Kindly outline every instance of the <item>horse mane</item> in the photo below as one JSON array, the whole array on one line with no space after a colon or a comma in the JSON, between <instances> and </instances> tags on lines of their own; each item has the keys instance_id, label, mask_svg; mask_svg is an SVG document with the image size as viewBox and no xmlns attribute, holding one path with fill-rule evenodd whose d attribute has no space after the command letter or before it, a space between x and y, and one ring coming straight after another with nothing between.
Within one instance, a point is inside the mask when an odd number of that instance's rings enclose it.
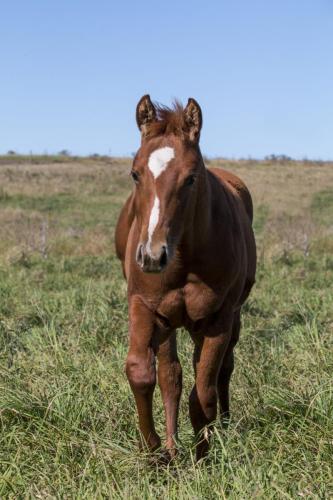
<instances>
[{"instance_id":1,"label":"horse mane","mask_svg":"<svg viewBox=\"0 0 333 500\"><path fill-rule=\"evenodd\" d=\"M147 124L146 134L149 138L156 137L162 135L172 134L178 136L183 136L184 126L184 108L180 101L176 100L172 103L172 107L168 107L158 103L153 103L156 111L156 121L153 121Z\"/></svg>"}]
</instances>

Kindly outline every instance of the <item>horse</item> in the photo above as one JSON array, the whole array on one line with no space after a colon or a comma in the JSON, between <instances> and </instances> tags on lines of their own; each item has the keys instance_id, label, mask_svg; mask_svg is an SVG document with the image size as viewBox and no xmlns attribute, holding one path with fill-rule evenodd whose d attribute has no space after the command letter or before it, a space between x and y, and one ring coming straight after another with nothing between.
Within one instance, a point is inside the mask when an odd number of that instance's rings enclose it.
<instances>
[{"instance_id":1,"label":"horse","mask_svg":"<svg viewBox=\"0 0 333 500\"><path fill-rule=\"evenodd\" d=\"M123 273L128 285L129 333L129 346L125 371L136 402L142 446L152 451L161 449L161 440L155 429L153 414L153 394L157 379L161 391L166 421L166 444L163 450L171 461L177 453L177 423L182 386L182 370L177 353L176 329L183 326L189 333L194 343L193 363L195 375L195 383L189 398L189 415L196 438L196 460L204 459L208 452L212 425L217 416L217 407L219 403L222 422L229 422L229 383L234 367L234 348L239 338L241 323L241 309L255 281L256 261L256 245L252 228L253 208L251 196L245 184L236 176L220 168L206 168L200 151L199 142L202 125L202 111L195 99L189 98L185 108L176 100L171 108L152 102L149 95L145 95L137 102L136 121L141 134L141 145L134 158L131 171L134 187L120 213L115 232L116 253L122 264Z\"/></svg>"}]
</instances>

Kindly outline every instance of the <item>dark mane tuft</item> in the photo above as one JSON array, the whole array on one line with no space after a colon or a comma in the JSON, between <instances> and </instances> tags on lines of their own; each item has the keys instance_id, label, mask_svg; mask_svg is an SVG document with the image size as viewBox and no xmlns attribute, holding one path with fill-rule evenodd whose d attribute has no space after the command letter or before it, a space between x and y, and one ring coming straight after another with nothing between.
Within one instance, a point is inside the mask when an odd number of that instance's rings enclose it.
<instances>
[{"instance_id":1,"label":"dark mane tuft","mask_svg":"<svg viewBox=\"0 0 333 500\"><path fill-rule=\"evenodd\" d=\"M171 108L158 103L154 103L157 115L157 121L151 122L147 127L147 132L146 136L150 138L162 135L169 134L173 134L179 136L183 136L184 126L184 109L182 104L177 100L175 100Z\"/></svg>"}]
</instances>

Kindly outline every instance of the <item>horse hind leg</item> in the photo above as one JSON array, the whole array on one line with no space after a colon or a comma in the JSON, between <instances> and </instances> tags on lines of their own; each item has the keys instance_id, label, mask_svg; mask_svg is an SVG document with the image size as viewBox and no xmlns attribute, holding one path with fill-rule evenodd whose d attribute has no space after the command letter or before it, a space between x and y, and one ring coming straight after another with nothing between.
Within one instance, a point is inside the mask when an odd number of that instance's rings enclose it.
<instances>
[{"instance_id":1,"label":"horse hind leg","mask_svg":"<svg viewBox=\"0 0 333 500\"><path fill-rule=\"evenodd\" d=\"M232 335L227 349L223 358L222 364L218 375L217 386L217 390L219 402L221 418L223 423L227 423L230 418L230 409L229 402L230 396L229 391L230 381L234 368L234 355L233 351L235 346L238 342L241 324L240 317L240 311L237 311L234 316L232 328Z\"/></svg>"},{"instance_id":2,"label":"horse hind leg","mask_svg":"<svg viewBox=\"0 0 333 500\"><path fill-rule=\"evenodd\" d=\"M196 374L196 380L189 399L189 406L191 422L197 439L196 454L197 460L204 458L208 451L209 446L210 426L216 418L218 397L217 384L218 375L221 363L229 343L231 335L231 325L226 324L221 327L221 333L217 335L204 336L201 342L196 343L194 357L194 363Z\"/></svg>"}]
</instances>

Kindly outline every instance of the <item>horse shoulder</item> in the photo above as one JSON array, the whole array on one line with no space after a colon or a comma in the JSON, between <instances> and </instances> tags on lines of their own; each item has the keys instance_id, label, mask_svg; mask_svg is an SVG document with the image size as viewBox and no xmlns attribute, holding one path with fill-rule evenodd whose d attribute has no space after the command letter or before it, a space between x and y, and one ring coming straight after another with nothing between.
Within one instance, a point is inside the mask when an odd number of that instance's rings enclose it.
<instances>
[{"instance_id":1,"label":"horse shoulder","mask_svg":"<svg viewBox=\"0 0 333 500\"><path fill-rule=\"evenodd\" d=\"M133 221L135 216L134 209L134 195L132 192L126 201L120 213L117 223L115 233L115 243L116 253L117 257L121 260L123 267L124 267L128 238Z\"/></svg>"}]
</instances>

